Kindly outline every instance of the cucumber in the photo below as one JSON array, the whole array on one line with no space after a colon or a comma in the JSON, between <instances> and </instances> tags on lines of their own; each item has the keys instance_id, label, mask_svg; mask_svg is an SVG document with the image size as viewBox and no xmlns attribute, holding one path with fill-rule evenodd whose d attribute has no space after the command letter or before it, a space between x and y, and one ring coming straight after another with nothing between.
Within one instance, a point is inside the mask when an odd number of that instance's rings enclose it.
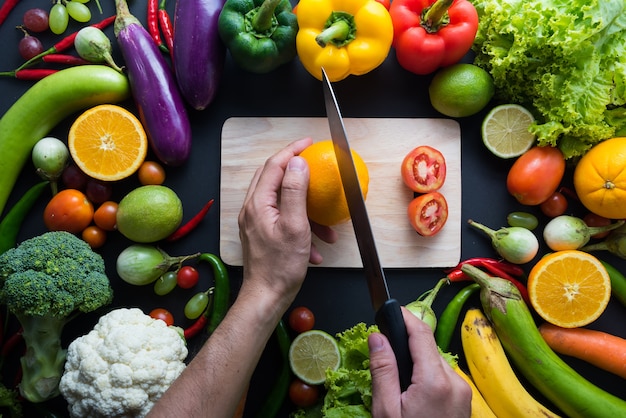
<instances>
[{"instance_id":1,"label":"cucumber","mask_svg":"<svg viewBox=\"0 0 626 418\"><path fill-rule=\"evenodd\" d=\"M487 276L480 269L466 264L461 269L481 285L481 302L486 315L490 319L507 354L516 367L536 389L566 415L573 418L580 417L593 418L626 416L626 402L594 385L579 374L562 360L546 343L538 330L531 313L516 287L506 280Z\"/></svg>"},{"instance_id":2,"label":"cucumber","mask_svg":"<svg viewBox=\"0 0 626 418\"><path fill-rule=\"evenodd\" d=\"M103 65L85 65L64 69L37 82L20 97L7 111L0 120L0 214L2 213L19 175L37 141L45 136L61 121L79 110L100 104L122 102L130 97L130 87L126 76L111 68Z\"/></svg>"}]
</instances>

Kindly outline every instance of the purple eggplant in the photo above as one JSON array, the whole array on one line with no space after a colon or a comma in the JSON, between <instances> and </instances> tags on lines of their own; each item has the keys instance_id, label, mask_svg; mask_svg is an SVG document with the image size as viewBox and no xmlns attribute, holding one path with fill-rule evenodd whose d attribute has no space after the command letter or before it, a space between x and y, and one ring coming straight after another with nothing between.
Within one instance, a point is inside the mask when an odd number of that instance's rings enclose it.
<instances>
[{"instance_id":1,"label":"purple eggplant","mask_svg":"<svg viewBox=\"0 0 626 418\"><path fill-rule=\"evenodd\" d=\"M141 24L137 18L130 14L126 0L115 0L117 15L114 26L115 32L128 74L132 95L138 109L140 118L148 136L152 150L163 163L170 166L182 165L190 155L192 138L190 123L185 104L177 85L173 74L162 54L147 31Z\"/></svg>"},{"instance_id":2,"label":"purple eggplant","mask_svg":"<svg viewBox=\"0 0 626 418\"><path fill-rule=\"evenodd\" d=\"M177 0L175 9L174 22L174 33L173 64L177 80L182 96L194 109L199 110L205 109L212 101L216 94L224 66L226 51L218 32L218 20L220 12L224 4L224 0Z\"/></svg>"}]
</instances>

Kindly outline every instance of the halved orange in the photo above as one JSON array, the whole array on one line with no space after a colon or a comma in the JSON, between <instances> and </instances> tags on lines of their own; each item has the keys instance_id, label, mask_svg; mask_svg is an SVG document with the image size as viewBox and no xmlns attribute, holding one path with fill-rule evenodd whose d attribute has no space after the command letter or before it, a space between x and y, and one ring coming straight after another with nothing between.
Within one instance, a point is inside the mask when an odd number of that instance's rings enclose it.
<instances>
[{"instance_id":1,"label":"halved orange","mask_svg":"<svg viewBox=\"0 0 626 418\"><path fill-rule=\"evenodd\" d=\"M68 134L68 146L71 156L78 167L90 177L104 181L114 181L126 178L134 173L145 159L148 147L148 140L144 129L140 121L133 113L122 107L110 104L94 106L81 114L73 123Z\"/></svg>"},{"instance_id":2,"label":"halved orange","mask_svg":"<svg viewBox=\"0 0 626 418\"><path fill-rule=\"evenodd\" d=\"M530 301L534 309L544 320L560 327L569 328L585 326L596 320L604 311L609 301L611 294L611 288L609 275L600 261L591 254L578 250L564 250L548 254L537 262L530 271L527 284Z\"/></svg>"}]
</instances>

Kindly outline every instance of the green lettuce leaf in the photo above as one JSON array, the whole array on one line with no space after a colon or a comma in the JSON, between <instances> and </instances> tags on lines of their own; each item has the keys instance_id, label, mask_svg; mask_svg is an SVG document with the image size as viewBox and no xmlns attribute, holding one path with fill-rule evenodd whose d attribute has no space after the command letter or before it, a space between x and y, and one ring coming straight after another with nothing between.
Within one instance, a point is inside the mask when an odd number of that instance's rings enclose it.
<instances>
[{"instance_id":1,"label":"green lettuce leaf","mask_svg":"<svg viewBox=\"0 0 626 418\"><path fill-rule=\"evenodd\" d=\"M472 0L479 14L479 27L473 48L475 55L474 63L490 72L494 80L497 98L502 101L522 104L534 113L537 120L530 130L537 135L539 145L559 146L567 158L582 155L596 143L614 136L626 127L623 117L626 96L626 2L618 0Z\"/></svg>"}]
</instances>

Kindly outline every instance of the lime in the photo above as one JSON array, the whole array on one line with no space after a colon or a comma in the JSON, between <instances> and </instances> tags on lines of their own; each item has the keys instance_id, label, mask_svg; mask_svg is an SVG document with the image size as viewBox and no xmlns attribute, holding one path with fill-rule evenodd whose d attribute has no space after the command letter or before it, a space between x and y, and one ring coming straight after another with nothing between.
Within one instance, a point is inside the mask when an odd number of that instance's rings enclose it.
<instances>
[{"instance_id":1,"label":"lime","mask_svg":"<svg viewBox=\"0 0 626 418\"><path fill-rule=\"evenodd\" d=\"M487 105L493 96L495 91L493 79L487 71L475 65L464 63L459 63L439 70L433 78L429 87L429 95L432 106L441 113L450 117L466 117L477 113Z\"/></svg>"},{"instance_id":2,"label":"lime","mask_svg":"<svg viewBox=\"0 0 626 418\"><path fill-rule=\"evenodd\" d=\"M338 344L334 337L324 331L316 330L309 330L298 335L293 341L290 347L289 354L289 360L291 368L294 374L303 381L308 384L317 385L324 383L327 369L336 370L340 367L341 358Z\"/></svg>"},{"instance_id":3,"label":"lime","mask_svg":"<svg viewBox=\"0 0 626 418\"><path fill-rule=\"evenodd\" d=\"M137 188L128 193L119 203L116 219L118 229L126 238L139 243L148 243L158 241L165 238L175 231L180 224L183 216L182 202L173 190L165 186L159 185L145 185Z\"/></svg>"},{"instance_id":4,"label":"lime","mask_svg":"<svg viewBox=\"0 0 626 418\"><path fill-rule=\"evenodd\" d=\"M504 104L495 107L487 114L483 122L481 131L483 143L493 154L501 158L511 158L520 156L534 145L536 137L529 130L530 125L534 122L534 117L527 109L522 106L515 104Z\"/></svg>"}]
</instances>

